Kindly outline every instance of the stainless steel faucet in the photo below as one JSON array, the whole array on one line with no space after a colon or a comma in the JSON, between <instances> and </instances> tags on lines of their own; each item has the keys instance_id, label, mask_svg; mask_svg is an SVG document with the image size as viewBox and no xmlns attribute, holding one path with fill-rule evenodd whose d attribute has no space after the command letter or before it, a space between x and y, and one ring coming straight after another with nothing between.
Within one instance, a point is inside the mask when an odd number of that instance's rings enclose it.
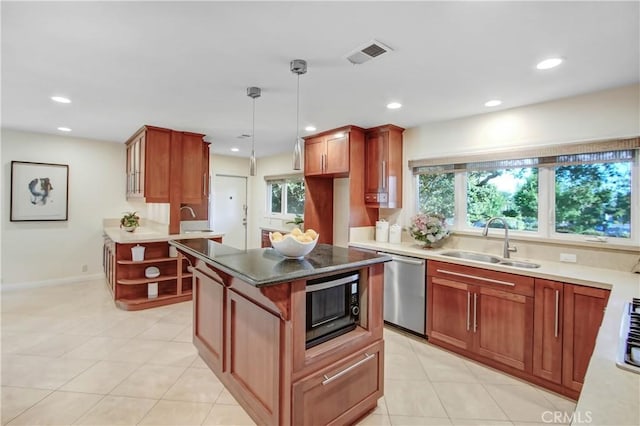
<instances>
[{"instance_id":1,"label":"stainless steel faucet","mask_svg":"<svg viewBox=\"0 0 640 426\"><path fill-rule=\"evenodd\" d=\"M193 209L192 207L188 206L182 206L181 208L180 206L180 211L184 209L186 209L190 211L192 218L196 218L196 214Z\"/></svg>"},{"instance_id":2,"label":"stainless steel faucet","mask_svg":"<svg viewBox=\"0 0 640 426\"><path fill-rule=\"evenodd\" d=\"M482 233L482 235L486 237L488 234L489 226L493 221L499 220L503 222L505 232L504 241L503 254L503 258L507 259L510 258L510 252L517 252L517 247L509 247L508 226L507 222L504 218L500 217L493 217L488 220Z\"/></svg>"}]
</instances>

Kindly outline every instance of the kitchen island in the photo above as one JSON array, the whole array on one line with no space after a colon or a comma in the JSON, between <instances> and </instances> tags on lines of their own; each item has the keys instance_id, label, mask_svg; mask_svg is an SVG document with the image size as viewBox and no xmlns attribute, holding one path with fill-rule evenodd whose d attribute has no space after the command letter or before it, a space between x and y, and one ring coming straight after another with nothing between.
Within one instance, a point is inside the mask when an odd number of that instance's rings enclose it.
<instances>
[{"instance_id":1,"label":"kitchen island","mask_svg":"<svg viewBox=\"0 0 640 426\"><path fill-rule=\"evenodd\" d=\"M320 244L303 259L285 259L272 248L239 250L205 239L169 241L181 252L196 259L193 269L194 319L194 343L202 358L257 424L284 425L323 424L352 424L376 407L378 399L383 396L384 366L383 319L382 315L383 263L391 258L356 250ZM307 323L312 313L307 308L307 288L321 281L346 275L358 276L359 315L354 329L313 346L307 344Z\"/></svg>"}]
</instances>

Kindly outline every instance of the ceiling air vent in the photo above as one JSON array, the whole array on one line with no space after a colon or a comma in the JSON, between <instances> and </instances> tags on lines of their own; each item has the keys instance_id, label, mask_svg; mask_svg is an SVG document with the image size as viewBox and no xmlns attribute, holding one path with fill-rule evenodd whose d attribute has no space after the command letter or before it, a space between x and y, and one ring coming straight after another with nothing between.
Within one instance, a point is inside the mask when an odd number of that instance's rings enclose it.
<instances>
[{"instance_id":1,"label":"ceiling air vent","mask_svg":"<svg viewBox=\"0 0 640 426\"><path fill-rule=\"evenodd\" d=\"M375 40L373 40L348 55L347 58L348 61L355 65L364 63L381 55L388 52L392 51L392 49L385 45Z\"/></svg>"}]
</instances>

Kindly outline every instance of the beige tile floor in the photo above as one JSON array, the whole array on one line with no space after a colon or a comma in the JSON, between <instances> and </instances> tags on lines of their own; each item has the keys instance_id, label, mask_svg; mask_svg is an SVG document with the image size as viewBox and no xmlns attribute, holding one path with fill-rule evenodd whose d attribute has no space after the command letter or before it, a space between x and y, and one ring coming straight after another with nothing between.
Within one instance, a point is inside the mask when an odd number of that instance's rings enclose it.
<instances>
[{"instance_id":1,"label":"beige tile floor","mask_svg":"<svg viewBox=\"0 0 640 426\"><path fill-rule=\"evenodd\" d=\"M191 342L192 302L135 312L127 312L116 309L103 280L13 291L2 293L1 336L2 361L1 378L1 420L3 425L249 425L254 423L198 356ZM556 412L571 414L576 406L573 402L432 346L388 327L385 331L385 397L381 398L375 411L361 421L360 425L524 425L547 424Z\"/></svg>"}]
</instances>

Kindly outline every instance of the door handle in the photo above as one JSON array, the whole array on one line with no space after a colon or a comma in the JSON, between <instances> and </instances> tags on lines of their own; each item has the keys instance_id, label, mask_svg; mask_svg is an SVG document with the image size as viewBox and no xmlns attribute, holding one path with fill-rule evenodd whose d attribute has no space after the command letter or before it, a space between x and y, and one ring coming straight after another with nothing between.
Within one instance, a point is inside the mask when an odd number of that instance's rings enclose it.
<instances>
[{"instance_id":1,"label":"door handle","mask_svg":"<svg viewBox=\"0 0 640 426\"><path fill-rule=\"evenodd\" d=\"M473 310L474 310L473 317L473 332L476 333L477 329L477 293L474 293Z\"/></svg>"},{"instance_id":2,"label":"door handle","mask_svg":"<svg viewBox=\"0 0 640 426\"><path fill-rule=\"evenodd\" d=\"M370 354L364 353L365 358L362 359L349 367L341 371L330 377L329 378L326 374L322 376L326 380L322 381L322 385L326 385L344 375L363 364L371 359L375 358L376 354Z\"/></svg>"},{"instance_id":3,"label":"door handle","mask_svg":"<svg viewBox=\"0 0 640 426\"><path fill-rule=\"evenodd\" d=\"M559 290L555 290L555 320L554 327L555 337L557 338L559 334Z\"/></svg>"},{"instance_id":4,"label":"door handle","mask_svg":"<svg viewBox=\"0 0 640 426\"><path fill-rule=\"evenodd\" d=\"M471 295L469 291L467 291L467 326L466 328L468 332L470 329L470 299Z\"/></svg>"}]
</instances>

